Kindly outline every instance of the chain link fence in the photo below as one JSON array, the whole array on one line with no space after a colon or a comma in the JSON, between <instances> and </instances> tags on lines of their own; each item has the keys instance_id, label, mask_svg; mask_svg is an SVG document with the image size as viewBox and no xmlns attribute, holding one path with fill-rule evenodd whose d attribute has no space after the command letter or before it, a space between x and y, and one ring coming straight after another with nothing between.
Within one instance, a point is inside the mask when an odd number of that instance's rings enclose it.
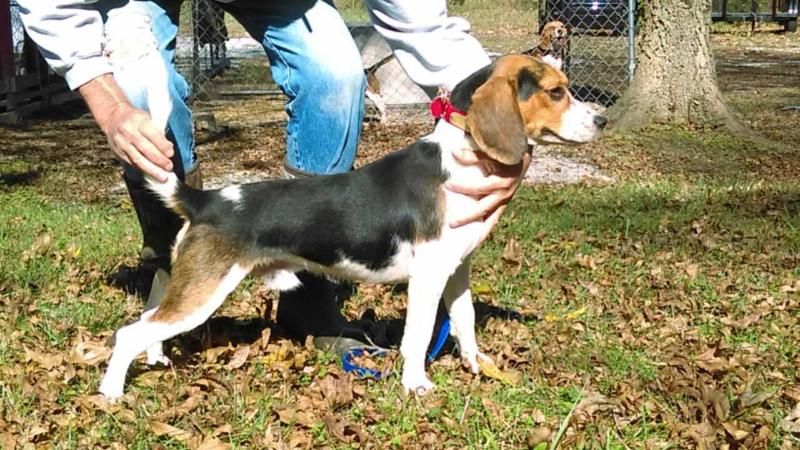
<instances>
[{"instance_id":1,"label":"chain link fence","mask_svg":"<svg viewBox=\"0 0 800 450\"><path fill-rule=\"evenodd\" d=\"M281 93L271 79L266 56L260 43L250 37L232 17L225 15L214 0L194 0L185 2L181 16L181 33L178 39L178 65L193 87L194 97L201 99L240 95L271 95ZM634 0L541 0L538 7L539 23L530 25L533 30L552 20L559 20L566 24L570 32L569 50L565 68L575 88L574 93L580 99L606 105L613 103L626 88L633 70L633 46L630 7ZM367 100L369 117L385 118L395 112L401 117L406 115L410 109L426 109L429 97L409 79L380 35L368 24L349 24L352 35L361 53L368 84ZM217 83L214 77L223 73L225 81Z\"/></svg>"},{"instance_id":2,"label":"chain link fence","mask_svg":"<svg viewBox=\"0 0 800 450\"><path fill-rule=\"evenodd\" d=\"M626 88L633 74L635 64L633 51L635 27L635 1L623 0L542 0L539 13L540 27L551 21L559 21L565 24L569 31L569 40L564 69L572 84L573 94L581 100L597 103L607 106L614 103Z\"/></svg>"},{"instance_id":3,"label":"chain link fence","mask_svg":"<svg viewBox=\"0 0 800 450\"><path fill-rule=\"evenodd\" d=\"M249 95L281 95L280 89L272 80L267 59L261 43L252 38L231 16L225 14L214 0L193 0L184 3L181 13L181 26L177 44L176 61L178 69L187 79L192 87L193 99L209 99ZM348 24L355 43L361 53L368 84L367 101L367 119L381 119L394 112L427 105L429 98L418 86L409 79L394 57L388 45L369 24ZM216 76L224 73L224 80L217 83Z\"/></svg>"},{"instance_id":4,"label":"chain link fence","mask_svg":"<svg viewBox=\"0 0 800 450\"><path fill-rule=\"evenodd\" d=\"M25 35L22 22L20 16L18 3L12 0L10 3L11 40L11 44L13 51L13 62L12 64L14 75L22 75L26 73L25 54Z\"/></svg>"},{"instance_id":5,"label":"chain link fence","mask_svg":"<svg viewBox=\"0 0 800 450\"><path fill-rule=\"evenodd\" d=\"M176 47L176 65L192 86L193 100L201 100L250 95L282 95L272 80L267 59L261 43L250 36L241 25L223 11L215 0L192 0L183 2L180 13L180 24ZM635 0L541 0L528 3L529 7L538 9L538 23L530 23L530 30L540 29L550 20L560 20L569 28L569 46L564 68L573 83L575 95L580 99L606 105L612 104L626 88L633 69L632 15L630 8ZM361 53L368 84L368 118L385 118L395 112L401 118L408 115L409 110L425 110L429 100L427 95L407 77L384 40L368 23L349 24L352 35ZM25 51L31 41L25 39L15 0L10 0L14 70L16 76L31 74L42 69L37 62L28 61L35 52Z\"/></svg>"},{"instance_id":6,"label":"chain link fence","mask_svg":"<svg viewBox=\"0 0 800 450\"><path fill-rule=\"evenodd\" d=\"M30 74L33 65L31 61L27 61L30 56L30 52L26 50L26 40L17 2L12 0L8 6L7 16L4 14L2 27L8 26L7 34L0 35L0 67L2 71L2 79L0 85L0 112L9 111L17 106L19 96L17 92L20 79Z\"/></svg>"}]
</instances>

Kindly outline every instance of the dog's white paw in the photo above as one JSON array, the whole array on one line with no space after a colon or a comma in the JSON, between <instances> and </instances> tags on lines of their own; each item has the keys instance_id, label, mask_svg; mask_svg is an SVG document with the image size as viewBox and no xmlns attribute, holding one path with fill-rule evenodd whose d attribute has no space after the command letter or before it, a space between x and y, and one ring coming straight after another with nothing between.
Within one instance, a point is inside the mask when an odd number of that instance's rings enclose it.
<instances>
[{"instance_id":1,"label":"dog's white paw","mask_svg":"<svg viewBox=\"0 0 800 450\"><path fill-rule=\"evenodd\" d=\"M480 369L479 358L486 362L494 364L492 358L483 353L479 352L475 352L470 354L462 354L462 358L466 361L469 366L470 370L474 375L480 373Z\"/></svg>"},{"instance_id":2,"label":"dog's white paw","mask_svg":"<svg viewBox=\"0 0 800 450\"><path fill-rule=\"evenodd\" d=\"M161 354L156 356L151 357L149 354L147 358L147 363L149 366L153 366L159 364L161 364L165 366L170 366L171 364L171 360L167 357L165 355Z\"/></svg>"},{"instance_id":3,"label":"dog's white paw","mask_svg":"<svg viewBox=\"0 0 800 450\"><path fill-rule=\"evenodd\" d=\"M402 383L405 393L421 396L425 395L432 391L435 385L423 374L420 376L403 376Z\"/></svg>"},{"instance_id":4,"label":"dog's white paw","mask_svg":"<svg viewBox=\"0 0 800 450\"><path fill-rule=\"evenodd\" d=\"M164 355L163 351L163 347L161 343L157 343L147 349L147 365L152 366L159 364L163 364L165 366L171 366L171 361L168 357Z\"/></svg>"},{"instance_id":5,"label":"dog's white paw","mask_svg":"<svg viewBox=\"0 0 800 450\"><path fill-rule=\"evenodd\" d=\"M117 382L117 380L111 380L106 377L103 380L99 388L99 392L103 395L105 399L111 403L113 403L123 395L124 382Z\"/></svg>"}]
</instances>

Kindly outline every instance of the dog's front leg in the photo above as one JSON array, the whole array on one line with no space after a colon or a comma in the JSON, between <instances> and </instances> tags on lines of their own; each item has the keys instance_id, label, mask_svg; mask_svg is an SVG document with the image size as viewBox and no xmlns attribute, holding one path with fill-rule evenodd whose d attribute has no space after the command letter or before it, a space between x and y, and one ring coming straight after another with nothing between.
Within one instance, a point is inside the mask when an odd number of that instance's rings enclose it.
<instances>
[{"instance_id":1,"label":"dog's front leg","mask_svg":"<svg viewBox=\"0 0 800 450\"><path fill-rule=\"evenodd\" d=\"M479 351L475 335L475 313L469 287L469 270L470 262L468 257L458 268L448 281L443 294L443 298L452 324L451 333L457 341L462 359L468 363L472 372L477 374L480 369L477 358L490 359Z\"/></svg>"},{"instance_id":2,"label":"dog's front leg","mask_svg":"<svg viewBox=\"0 0 800 450\"><path fill-rule=\"evenodd\" d=\"M443 267L431 263L435 258L426 258L425 264L416 264L416 269L412 271L408 285L408 304L404 332L400 350L404 359L402 377L402 384L406 392L422 395L428 392L433 388L433 384L428 378L425 372L425 360L426 352L432 336L439 300L450 272ZM421 254L417 253L415 260L419 263Z\"/></svg>"}]
</instances>

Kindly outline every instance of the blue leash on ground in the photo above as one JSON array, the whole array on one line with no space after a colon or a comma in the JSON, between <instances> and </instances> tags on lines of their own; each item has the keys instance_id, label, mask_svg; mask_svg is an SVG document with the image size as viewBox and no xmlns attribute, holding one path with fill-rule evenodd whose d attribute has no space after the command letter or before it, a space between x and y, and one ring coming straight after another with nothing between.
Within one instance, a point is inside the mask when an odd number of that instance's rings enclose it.
<instances>
[{"instance_id":1,"label":"blue leash on ground","mask_svg":"<svg viewBox=\"0 0 800 450\"><path fill-rule=\"evenodd\" d=\"M354 358L365 356L382 357L386 355L388 350L383 348L371 346L363 346L350 349L343 354L342 359L343 368L345 372L353 373L360 378L368 378L381 379L385 374L379 370L363 367L353 362ZM450 320L446 318L442 323L436 340L433 347L427 357L427 362L430 363L438 356L445 344L449 335L450 329Z\"/></svg>"}]
</instances>

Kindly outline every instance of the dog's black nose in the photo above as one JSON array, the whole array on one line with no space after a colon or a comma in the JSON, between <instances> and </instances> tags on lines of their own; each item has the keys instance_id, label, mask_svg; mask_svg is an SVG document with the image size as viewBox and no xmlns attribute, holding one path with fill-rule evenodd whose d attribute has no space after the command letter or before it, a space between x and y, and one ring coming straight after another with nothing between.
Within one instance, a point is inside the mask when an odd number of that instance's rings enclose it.
<instances>
[{"instance_id":1,"label":"dog's black nose","mask_svg":"<svg viewBox=\"0 0 800 450\"><path fill-rule=\"evenodd\" d=\"M596 115L593 120L595 125L598 127L596 128L602 129L605 127L607 123L607 119L605 117L598 115Z\"/></svg>"}]
</instances>

